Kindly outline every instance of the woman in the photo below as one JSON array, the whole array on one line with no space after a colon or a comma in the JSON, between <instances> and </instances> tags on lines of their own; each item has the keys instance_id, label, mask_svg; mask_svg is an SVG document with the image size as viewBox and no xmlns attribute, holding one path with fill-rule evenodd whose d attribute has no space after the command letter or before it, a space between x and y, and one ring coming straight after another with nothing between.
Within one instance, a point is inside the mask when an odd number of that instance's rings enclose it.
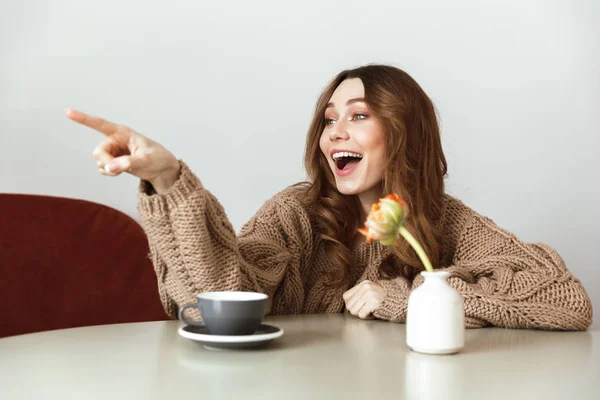
<instances>
[{"instance_id":1,"label":"woman","mask_svg":"<svg viewBox=\"0 0 600 400\"><path fill-rule=\"evenodd\" d=\"M94 152L100 174L114 176L127 172L142 179L138 198L143 228L147 234L158 279L160 295L168 315L175 316L180 305L194 301L194 296L201 291L238 290L263 292L269 295L268 314L339 313L345 309L355 316L405 322L408 294L422 282L420 260L407 243L401 242L392 249L375 242L368 244L357 234L372 204L387 193L396 192L407 202L410 212L405 224L423 246L434 266L451 271L450 283L463 294L467 327L499 326L517 328L584 330L591 324L591 303L581 283L568 272L561 257L545 244L526 244L444 192L444 179L447 169L434 107L430 99L408 74L391 66L371 65L339 73L320 96L307 137L305 164L311 182L295 185L269 199L237 236L220 205L185 164L159 144L126 127L68 109L67 116L108 136Z\"/></svg>"}]
</instances>

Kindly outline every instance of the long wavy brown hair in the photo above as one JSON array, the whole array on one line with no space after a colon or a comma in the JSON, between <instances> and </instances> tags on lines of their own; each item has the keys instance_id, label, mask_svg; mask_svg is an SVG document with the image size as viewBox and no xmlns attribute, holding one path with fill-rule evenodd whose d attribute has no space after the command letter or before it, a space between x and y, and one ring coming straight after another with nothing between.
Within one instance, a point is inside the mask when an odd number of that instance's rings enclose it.
<instances>
[{"instance_id":1,"label":"long wavy brown hair","mask_svg":"<svg viewBox=\"0 0 600 400\"><path fill-rule=\"evenodd\" d=\"M438 224L444 201L444 178L447 174L447 164L442 148L437 116L433 103L417 82L409 74L395 67L383 65L367 65L358 68L342 71L329 84L318 99L313 119L307 134L305 154L305 167L311 182L307 193L311 217L320 239L324 241L328 256L339 264L339 269L329 272L330 285L343 284L350 278L352 261L352 244L356 239L357 229L364 224L357 219L361 214L361 206L357 196L347 196L338 192L334 176L318 143L325 128L325 109L334 91L345 79L360 78L364 86L365 101L370 111L382 127L385 135L387 160L382 185L384 193L398 193L407 203L410 211L405 223L407 228L420 242L434 266L439 266L441 254L441 234ZM393 249L396 259L391 270L382 271L386 276L403 275L412 277L423 268L420 259L407 242L401 240Z\"/></svg>"}]
</instances>

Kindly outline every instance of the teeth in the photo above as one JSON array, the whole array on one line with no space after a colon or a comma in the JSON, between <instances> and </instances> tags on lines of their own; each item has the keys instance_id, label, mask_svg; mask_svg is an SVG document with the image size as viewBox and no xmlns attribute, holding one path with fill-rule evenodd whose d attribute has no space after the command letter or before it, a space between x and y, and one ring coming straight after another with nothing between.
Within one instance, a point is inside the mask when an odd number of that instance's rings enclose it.
<instances>
[{"instance_id":1,"label":"teeth","mask_svg":"<svg viewBox=\"0 0 600 400\"><path fill-rule=\"evenodd\" d=\"M335 160L342 157L350 157L363 158L363 156L357 153L347 152L337 152L332 155L332 158Z\"/></svg>"}]
</instances>

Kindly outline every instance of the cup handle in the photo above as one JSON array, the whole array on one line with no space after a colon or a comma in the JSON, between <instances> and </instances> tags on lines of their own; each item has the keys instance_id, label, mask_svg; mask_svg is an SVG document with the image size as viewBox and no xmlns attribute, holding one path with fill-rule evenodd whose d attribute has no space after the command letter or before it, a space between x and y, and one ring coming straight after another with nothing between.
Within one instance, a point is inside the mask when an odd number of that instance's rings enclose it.
<instances>
[{"instance_id":1,"label":"cup handle","mask_svg":"<svg viewBox=\"0 0 600 400\"><path fill-rule=\"evenodd\" d=\"M204 323L190 320L186 320L183 314L186 309L191 308L197 308L200 306L196 303L187 303L189 304L185 304L179 308L178 315L178 319L183 322L189 325L195 326L199 326L204 327Z\"/></svg>"}]
</instances>

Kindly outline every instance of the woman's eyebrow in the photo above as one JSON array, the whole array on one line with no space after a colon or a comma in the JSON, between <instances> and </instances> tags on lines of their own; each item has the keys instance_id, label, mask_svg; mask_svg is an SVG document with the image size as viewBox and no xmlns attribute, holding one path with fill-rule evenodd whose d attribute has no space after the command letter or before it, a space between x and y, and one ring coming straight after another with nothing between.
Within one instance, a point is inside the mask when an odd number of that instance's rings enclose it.
<instances>
[{"instance_id":1,"label":"woman's eyebrow","mask_svg":"<svg viewBox=\"0 0 600 400\"><path fill-rule=\"evenodd\" d=\"M360 98L355 98L351 99L346 102L346 105L348 105L359 102L365 102L365 98L363 97L358 97ZM331 102L327 104L326 108L334 107L336 105L332 102Z\"/></svg>"}]
</instances>

